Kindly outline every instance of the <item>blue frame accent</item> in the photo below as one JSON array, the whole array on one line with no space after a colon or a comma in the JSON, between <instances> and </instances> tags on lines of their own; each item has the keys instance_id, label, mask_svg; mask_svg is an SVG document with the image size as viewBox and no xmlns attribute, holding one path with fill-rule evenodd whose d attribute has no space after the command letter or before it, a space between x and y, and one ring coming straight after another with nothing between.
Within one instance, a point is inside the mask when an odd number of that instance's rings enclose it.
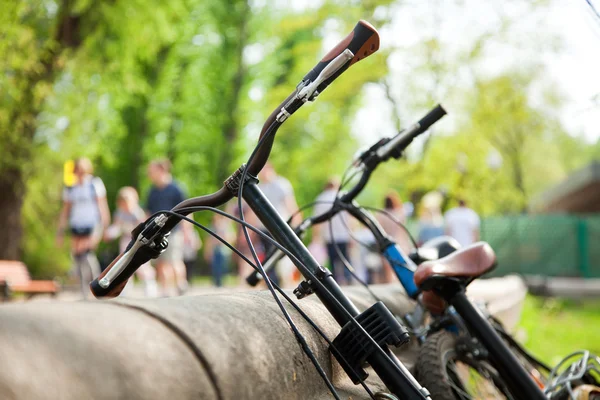
<instances>
[{"instance_id":1,"label":"blue frame accent","mask_svg":"<svg viewBox=\"0 0 600 400\"><path fill-rule=\"evenodd\" d=\"M383 250L383 254L391 266L409 296L414 298L419 292L414 280L414 263L404 255L396 243L392 243Z\"/></svg>"}]
</instances>

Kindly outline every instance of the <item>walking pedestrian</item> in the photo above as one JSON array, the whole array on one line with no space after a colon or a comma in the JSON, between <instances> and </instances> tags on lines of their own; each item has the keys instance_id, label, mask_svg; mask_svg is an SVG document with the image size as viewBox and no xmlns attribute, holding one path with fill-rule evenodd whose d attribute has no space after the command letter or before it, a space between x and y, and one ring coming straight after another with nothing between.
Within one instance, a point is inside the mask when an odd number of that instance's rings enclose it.
<instances>
[{"instance_id":1,"label":"walking pedestrian","mask_svg":"<svg viewBox=\"0 0 600 400\"><path fill-rule=\"evenodd\" d=\"M419 221L419 231L418 242L419 246L431 239L444 235L444 220L441 210L441 206L443 199L442 194L436 191L432 191L423 196L421 203L421 209Z\"/></svg>"},{"instance_id":2,"label":"walking pedestrian","mask_svg":"<svg viewBox=\"0 0 600 400\"><path fill-rule=\"evenodd\" d=\"M291 222L292 226L297 223L301 223L301 214L296 214L298 207L295 197L293 188L289 180L277 174L272 164L268 161L265 166L261 171L259 175L260 182L258 186L283 219L287 220L290 216L294 215ZM294 273L295 269L292 263L287 258L283 258L269 273L271 280L285 287L291 286L294 279ZM265 254L269 253L274 245L264 239L262 244ZM259 222L259 226L264 233L270 234Z\"/></svg>"},{"instance_id":3,"label":"walking pedestrian","mask_svg":"<svg viewBox=\"0 0 600 400\"><path fill-rule=\"evenodd\" d=\"M213 284L217 287L223 287L223 280L227 273L227 267L229 263L229 253L225 245L211 235L205 240L204 256L206 261L210 266L213 280ZM229 241L231 236L228 219L218 214L215 214L212 219L211 230L227 241Z\"/></svg>"},{"instance_id":4,"label":"walking pedestrian","mask_svg":"<svg viewBox=\"0 0 600 400\"><path fill-rule=\"evenodd\" d=\"M350 239L349 224L346 212L340 212L333 217L330 221L315 226L313 231L316 237L326 244L327 251L331 270L335 280L342 284L349 284L351 281L351 273L343 266L342 257L349 261L349 251L348 247ZM338 192L339 182L336 178L330 178L326 184L323 191L315 200L314 214L315 216L323 214L331 208Z\"/></svg>"},{"instance_id":5,"label":"walking pedestrian","mask_svg":"<svg viewBox=\"0 0 600 400\"><path fill-rule=\"evenodd\" d=\"M113 223L106 231L104 236L105 240L113 240L119 238L119 250L122 254L126 249L132 238L131 232L137 226L146 219L145 212L139 204L139 197L137 191L132 187L122 187L117 194L117 208L113 216ZM158 289L156 279L156 272L149 262L142 265L136 272L136 277L140 279L144 285L144 292L146 297L158 297ZM129 280L123 292L125 296L133 287L133 280Z\"/></svg>"},{"instance_id":6,"label":"walking pedestrian","mask_svg":"<svg viewBox=\"0 0 600 400\"><path fill-rule=\"evenodd\" d=\"M67 226L71 237L71 251L74 261L74 271L78 276L83 297L87 298L90 292L88 286L91 281L100 274L100 265L94 252L102 236L104 229L110 224L110 213L106 198L106 189L101 179L92 175L93 169L91 161L86 158L79 158L74 163L74 168L73 172L76 178L75 184L63 190L63 204L58 223L57 245L62 247Z\"/></svg>"},{"instance_id":7,"label":"walking pedestrian","mask_svg":"<svg viewBox=\"0 0 600 400\"><path fill-rule=\"evenodd\" d=\"M399 195L395 191L391 191L384 197L384 209L388 215L379 212L376 217L382 228L397 244L401 248L405 254L409 254L413 246L405 229L397 223L406 224L406 217L403 205ZM390 283L395 281L395 274L387 261L383 262L383 283Z\"/></svg>"},{"instance_id":8,"label":"walking pedestrian","mask_svg":"<svg viewBox=\"0 0 600 400\"><path fill-rule=\"evenodd\" d=\"M453 208L446 212L445 217L445 222L446 234L455 238L463 247L474 243L479 240L480 234L480 219L476 212L468 207L464 199L458 199L458 207Z\"/></svg>"},{"instance_id":9,"label":"walking pedestrian","mask_svg":"<svg viewBox=\"0 0 600 400\"><path fill-rule=\"evenodd\" d=\"M178 294L182 294L187 290L188 284L186 276L186 269L183 260L183 247L186 242L190 242L189 237L191 226L184 222L175 227L168 238L169 244L166 250L156 259L156 269L159 286L163 296L171 295L175 290ZM171 174L171 162L165 159L158 159L150 162L148 169L148 175L152 183L147 199L146 208L150 214L164 210L170 210L185 199L184 193L179 184L175 182Z\"/></svg>"}]
</instances>

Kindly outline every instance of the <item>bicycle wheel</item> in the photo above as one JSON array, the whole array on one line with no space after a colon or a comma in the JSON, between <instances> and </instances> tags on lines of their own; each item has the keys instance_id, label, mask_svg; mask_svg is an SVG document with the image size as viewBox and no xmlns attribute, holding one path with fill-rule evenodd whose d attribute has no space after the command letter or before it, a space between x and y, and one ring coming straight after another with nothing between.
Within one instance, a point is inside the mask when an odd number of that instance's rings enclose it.
<instances>
[{"instance_id":1,"label":"bicycle wheel","mask_svg":"<svg viewBox=\"0 0 600 400\"><path fill-rule=\"evenodd\" d=\"M428 337L421 347L419 357L416 364L416 377L423 386L429 390L433 399L439 400L488 399L504 399L513 400L506 386L497 372L487 361L478 359L467 352L457 350L457 341L458 337L446 331L440 331Z\"/></svg>"}]
</instances>

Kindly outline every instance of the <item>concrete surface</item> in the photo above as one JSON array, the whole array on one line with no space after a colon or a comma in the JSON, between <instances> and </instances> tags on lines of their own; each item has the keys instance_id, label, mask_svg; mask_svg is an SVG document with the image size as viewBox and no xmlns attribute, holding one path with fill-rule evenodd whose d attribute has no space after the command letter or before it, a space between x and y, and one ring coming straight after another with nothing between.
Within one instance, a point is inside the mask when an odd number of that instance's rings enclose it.
<instances>
[{"instance_id":1,"label":"concrete surface","mask_svg":"<svg viewBox=\"0 0 600 400\"><path fill-rule=\"evenodd\" d=\"M303 353L269 293L262 291L250 291L239 293L224 292L215 294L151 300L127 299L79 302L38 302L0 305L0 391L3 399L300 399L332 399L311 363ZM326 344L292 308L287 307L317 358L344 398L360 399L367 398L362 388L353 385L328 352ZM314 295L299 302L305 312L333 339L340 329ZM372 288L395 313L404 313L414 306L397 285L385 285ZM364 309L374 302L363 288L353 287L346 291L359 308ZM398 356L410 366L416 355L416 342L402 347ZM369 384L374 391L383 387L376 377L369 377ZM494 282L497 286L505 287L511 282ZM482 290L488 297L492 290Z\"/></svg>"}]
</instances>

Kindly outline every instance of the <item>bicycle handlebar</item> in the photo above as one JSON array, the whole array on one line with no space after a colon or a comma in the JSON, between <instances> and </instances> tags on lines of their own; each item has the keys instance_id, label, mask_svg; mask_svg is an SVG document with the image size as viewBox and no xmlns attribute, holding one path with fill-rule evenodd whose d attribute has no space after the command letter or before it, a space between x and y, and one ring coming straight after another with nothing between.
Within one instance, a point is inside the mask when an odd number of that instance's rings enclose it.
<instances>
[{"instance_id":1,"label":"bicycle handlebar","mask_svg":"<svg viewBox=\"0 0 600 400\"><path fill-rule=\"evenodd\" d=\"M306 96L306 100L313 100L313 96L321 92L342 73L352 65L357 62L369 56L378 50L380 42L378 33L372 25L362 19L356 25L352 31L330 51L326 54L320 62L305 76L302 82L310 82L301 89L300 94ZM347 61L338 67L334 66L331 71L326 71L330 66L341 58Z\"/></svg>"},{"instance_id":2,"label":"bicycle handlebar","mask_svg":"<svg viewBox=\"0 0 600 400\"><path fill-rule=\"evenodd\" d=\"M395 136L377 150L376 154L380 160L384 160L390 157L395 152L401 152L411 143L414 138L427 131L431 126L442 118L447 113L443 107L439 104L416 123L405 130L402 131Z\"/></svg>"},{"instance_id":3,"label":"bicycle handlebar","mask_svg":"<svg viewBox=\"0 0 600 400\"><path fill-rule=\"evenodd\" d=\"M306 102L312 100L339 76L353 64L369 56L379 49L379 35L375 28L366 21L360 20L351 33L330 51L303 79L294 91L272 112L265 122L261 131L260 139L269 134L257 151L252 161L247 167L248 172L253 175L257 175L264 166L270 154L276 132L286 119L296 111ZM146 238L146 242L138 245L139 236L134 234L135 239L130 243L128 250L118 256L101 275L92 281L90 288L95 297L115 297L121 293L128 280L139 267L158 255L162 249L156 254L154 249L150 248L152 241ZM214 193L185 200L173 208L174 213L192 207L206 206L217 207L224 204L232 198L233 194L225 186ZM177 217L170 216L165 218L154 237L159 233L163 236L173 228L179 221ZM181 211L182 215L189 212Z\"/></svg>"},{"instance_id":4,"label":"bicycle handlebar","mask_svg":"<svg viewBox=\"0 0 600 400\"><path fill-rule=\"evenodd\" d=\"M325 56L302 80L293 93L288 96L269 116L265 122L261 131L260 138L261 140L269 130L274 129L270 136L265 140L252 162L248 167L248 172L256 176L264 166L269 156L274 140L275 133L281 124L302 106L305 102L314 100L320 93L353 64L369 56L379 49L379 35L375 28L366 21L361 20L357 23L352 32L332 49Z\"/></svg>"},{"instance_id":5,"label":"bicycle handlebar","mask_svg":"<svg viewBox=\"0 0 600 400\"><path fill-rule=\"evenodd\" d=\"M363 161L365 168L359 181L354 187L340 197L339 201L348 204L362 191L368 182L372 172L380 162L387 160L393 152L400 152L406 148L417 136L425 132L430 127L444 116L446 112L442 106L438 104L416 123L398 134L386 142L379 142L367 152L373 152L372 157L372 161ZM332 218L340 210L333 207L329 211L318 216L310 217L303 221L301 225L295 230L299 237L310 226L324 222ZM283 257L283 253L279 251L268 254L263 266L267 272L270 269ZM257 271L253 271L246 278L246 282L252 286L256 286L262 277ZM377 148L374 152L372 148Z\"/></svg>"},{"instance_id":6,"label":"bicycle handlebar","mask_svg":"<svg viewBox=\"0 0 600 400\"><path fill-rule=\"evenodd\" d=\"M135 249L133 248L120 254L99 276L90 283L90 289L94 296L98 298L112 298L120 295L127 283L129 278L134 274L136 270L151 259L143 257L138 253L139 247Z\"/></svg>"},{"instance_id":7,"label":"bicycle handlebar","mask_svg":"<svg viewBox=\"0 0 600 400\"><path fill-rule=\"evenodd\" d=\"M150 260L159 256L167 248L167 242L162 231L165 227L169 231L180 220L170 219L164 214L160 214L154 218L139 225L132 231L132 239L126 250L122 253L96 278L90 284L90 289L94 296L98 298L109 297L116 297L122 292L129 278L134 274L137 269Z\"/></svg>"}]
</instances>

